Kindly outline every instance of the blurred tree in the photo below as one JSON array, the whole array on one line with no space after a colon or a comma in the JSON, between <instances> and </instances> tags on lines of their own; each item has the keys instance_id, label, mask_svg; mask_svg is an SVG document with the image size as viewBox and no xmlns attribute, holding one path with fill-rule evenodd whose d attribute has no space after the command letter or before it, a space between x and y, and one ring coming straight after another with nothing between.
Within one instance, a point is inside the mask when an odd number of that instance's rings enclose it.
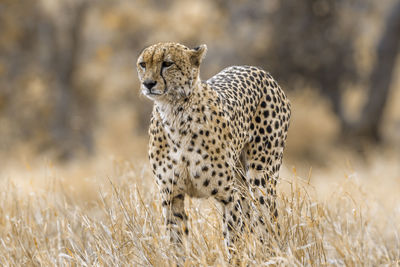
<instances>
[{"instance_id":1,"label":"blurred tree","mask_svg":"<svg viewBox=\"0 0 400 267\"><path fill-rule=\"evenodd\" d=\"M312 0L298 1L294 0L270 1L251 0L250 3L238 0L234 1L226 1L220 0L219 6L229 18L228 29L235 43L232 53L238 62L245 62L262 66L270 71L285 83L285 88L290 89L314 88L320 91L332 104L332 109L340 121L343 137L350 140L362 136L371 141L379 141L379 128L381 124L383 112L387 98L400 40L400 3L395 7L387 19L384 33L377 49L377 61L370 78L370 86L367 96L367 101L361 113L361 118L355 122L350 122L346 116L343 101L343 93L348 86L361 78L355 59L355 50L354 46L359 35L362 11L371 5L370 1L361 1Z\"/></svg>"},{"instance_id":2,"label":"blurred tree","mask_svg":"<svg viewBox=\"0 0 400 267\"><path fill-rule=\"evenodd\" d=\"M280 7L272 14L273 34L272 43L263 59L270 64L274 72L288 82L288 87L295 90L298 85L317 88L331 101L333 110L342 123L342 127L346 127L346 120L342 106L342 97L343 85L355 80L357 73L354 58L354 43L356 36L355 31L357 27L355 21L347 21L352 18L344 17L346 5L343 1L329 0L310 0L304 1L286 0L281 2Z\"/></svg>"},{"instance_id":3,"label":"blurred tree","mask_svg":"<svg viewBox=\"0 0 400 267\"><path fill-rule=\"evenodd\" d=\"M382 125L383 114L388 97L396 61L400 48L400 2L397 2L391 10L386 20L382 36L378 44L376 52L376 61L370 76L370 81L367 100L363 109L359 120L346 126L346 134L355 137L363 137L377 142L381 140L379 129Z\"/></svg>"},{"instance_id":4,"label":"blurred tree","mask_svg":"<svg viewBox=\"0 0 400 267\"><path fill-rule=\"evenodd\" d=\"M348 8L346 1L326 0L312 0L298 1L294 0L274 1L267 1L253 0L249 3L238 0L236 1L219 1L221 7L230 17L229 30L235 41L235 57L239 57L241 61L261 66L270 71L283 83L287 89L297 89L307 87L316 88L331 101L333 110L337 115L345 128L347 126L342 107L341 95L344 84L356 78L356 68L353 45L356 36L354 32L357 27L350 18L344 16L343 10ZM246 51L245 55L242 51Z\"/></svg>"},{"instance_id":5,"label":"blurred tree","mask_svg":"<svg viewBox=\"0 0 400 267\"><path fill-rule=\"evenodd\" d=\"M41 71L40 63L37 65L37 53L33 53L37 47L37 29L34 25L38 18L39 4L35 1L27 1L23 3L21 1L5 0L0 3L0 30L2 33L0 36L0 100L1 104L0 111L0 133L2 137L0 140L0 144L3 149L9 149L16 139L24 140L24 141L37 134L37 127L47 123L45 118L39 121L35 121L35 115L41 116L46 112L42 107L42 101L37 101L37 93L41 91L41 79L34 79ZM36 102L37 108L34 112L28 108L34 106L32 102Z\"/></svg>"},{"instance_id":6,"label":"blurred tree","mask_svg":"<svg viewBox=\"0 0 400 267\"><path fill-rule=\"evenodd\" d=\"M53 144L59 147L59 159L66 159L71 156L77 144L84 145L87 151L92 151L92 143L90 131L88 124L82 132L74 130L73 121L75 113L73 109L85 107L78 105L80 95L76 90L77 85L74 75L78 68L79 58L83 44L83 32L85 21L89 6L89 1L70 1L60 3L59 8L63 10L64 19L59 18L60 14L42 14L42 19L39 27L42 27L42 44L46 43L49 50L47 52L50 58L49 63L47 66L52 76L51 86L53 87L54 103L54 112L51 121L51 135L53 140ZM88 101L84 101L89 105Z\"/></svg>"},{"instance_id":7,"label":"blurred tree","mask_svg":"<svg viewBox=\"0 0 400 267\"><path fill-rule=\"evenodd\" d=\"M91 127L94 115L94 107L95 101L93 96L84 92L87 88L83 88L82 84L77 81L75 73L79 68L79 62L84 39L82 35L90 1L81 0L56 2L40 1L17 1L5 0L0 3L0 29L2 33L0 40L0 70L4 74L0 76L0 134L5 137L0 140L0 146L8 150L18 142L30 142L40 149L53 148L58 152L60 159L65 159L72 155L73 150L80 147L89 152L92 148Z\"/></svg>"}]
</instances>

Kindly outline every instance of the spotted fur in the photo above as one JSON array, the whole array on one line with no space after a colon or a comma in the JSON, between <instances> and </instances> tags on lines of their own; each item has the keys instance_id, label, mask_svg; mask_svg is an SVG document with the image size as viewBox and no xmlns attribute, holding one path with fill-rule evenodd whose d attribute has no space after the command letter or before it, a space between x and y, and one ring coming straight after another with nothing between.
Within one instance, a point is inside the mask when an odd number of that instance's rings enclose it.
<instances>
[{"instance_id":1,"label":"spotted fur","mask_svg":"<svg viewBox=\"0 0 400 267\"><path fill-rule=\"evenodd\" d=\"M267 233L269 228L265 225L265 214L273 219L277 216L275 187L278 179L290 118L290 102L271 75L259 68L248 66L233 66L225 69L207 81L201 81L199 77L199 68L207 49L205 45L192 49L176 43L159 43L145 49L138 58L137 66L143 94L154 101L150 130L149 158L156 181L160 188L163 210L172 241L179 243L183 232L188 234L187 217L184 211L184 202L185 196L204 198L213 197L224 206L224 235L228 246L232 245L248 219L252 220ZM251 195L264 213L255 219L250 211L250 201L248 195Z\"/></svg>"}]
</instances>

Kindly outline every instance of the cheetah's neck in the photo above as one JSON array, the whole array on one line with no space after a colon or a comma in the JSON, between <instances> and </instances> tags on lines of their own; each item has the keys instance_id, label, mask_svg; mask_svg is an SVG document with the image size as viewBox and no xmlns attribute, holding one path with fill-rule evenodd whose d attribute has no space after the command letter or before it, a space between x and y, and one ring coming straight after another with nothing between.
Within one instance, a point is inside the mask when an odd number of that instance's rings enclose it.
<instances>
[{"instance_id":1,"label":"cheetah's neck","mask_svg":"<svg viewBox=\"0 0 400 267\"><path fill-rule=\"evenodd\" d=\"M198 85L192 90L192 94L188 97L174 102L156 102L156 110L160 117L161 122L163 126L171 136L184 135L188 134L193 127L198 128L200 119L203 119L204 112L208 112L208 107L205 107L205 99L207 99L208 89L207 85L203 83L198 83Z\"/></svg>"},{"instance_id":2,"label":"cheetah's neck","mask_svg":"<svg viewBox=\"0 0 400 267\"><path fill-rule=\"evenodd\" d=\"M162 124L165 128L173 130L171 131L178 130L183 127L187 119L188 110L197 102L193 98L195 97L191 96L189 98L173 103L170 102L166 103L156 103L156 109L160 116Z\"/></svg>"}]
</instances>

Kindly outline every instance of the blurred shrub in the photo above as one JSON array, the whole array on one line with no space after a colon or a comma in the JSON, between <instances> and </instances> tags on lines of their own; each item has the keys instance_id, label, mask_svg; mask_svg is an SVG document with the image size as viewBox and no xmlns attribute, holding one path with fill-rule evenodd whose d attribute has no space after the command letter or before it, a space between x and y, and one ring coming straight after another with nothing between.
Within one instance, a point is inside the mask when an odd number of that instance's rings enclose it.
<instances>
[{"instance_id":1,"label":"blurred shrub","mask_svg":"<svg viewBox=\"0 0 400 267\"><path fill-rule=\"evenodd\" d=\"M26 144L40 151L55 151L60 159L70 158L79 151L93 153L99 138L104 135L96 132L111 132L105 136L118 137L122 128L114 126L119 123L132 126L123 128L133 133L146 134L152 103L139 96L139 86L136 75L135 62L138 54L145 46L162 41L177 41L192 47L205 42L209 47L208 55L202 66L202 76L205 80L224 67L234 64L260 65L269 71L288 89L315 88L328 97L337 116L343 117L341 106L342 90L351 82L360 82L363 76L359 76L355 52L360 32L357 27L366 20L365 13L374 11L380 4L359 0L343 1L323 0L247 1L175 0L166 2L157 0L115 1L100 0L96 1L74 0L69 1L31 0L25 1L3 0L0 4L0 129L0 148L7 153L18 144Z\"/></svg>"}]
</instances>

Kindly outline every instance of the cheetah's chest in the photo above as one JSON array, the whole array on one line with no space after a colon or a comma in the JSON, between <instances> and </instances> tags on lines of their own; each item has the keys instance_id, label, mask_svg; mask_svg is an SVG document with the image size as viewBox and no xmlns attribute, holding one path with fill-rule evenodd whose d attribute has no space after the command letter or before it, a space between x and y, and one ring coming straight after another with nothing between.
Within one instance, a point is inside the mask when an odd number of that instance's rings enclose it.
<instances>
[{"instance_id":1,"label":"cheetah's chest","mask_svg":"<svg viewBox=\"0 0 400 267\"><path fill-rule=\"evenodd\" d=\"M152 162L153 169L157 177L164 185L171 186L173 191L179 191L187 193L194 197L208 197L216 193L215 188L222 187L230 183L233 179L233 175L228 171L229 167L235 165L236 146L227 140L232 137L232 131L229 130L229 120L225 117L224 112L216 112L217 108L211 104L208 105L196 103L198 104L191 104L188 110L177 112L165 108L160 115L161 122L159 132L154 135L152 151L154 157L150 157ZM162 158L162 162L157 162L157 149Z\"/></svg>"},{"instance_id":2,"label":"cheetah's chest","mask_svg":"<svg viewBox=\"0 0 400 267\"><path fill-rule=\"evenodd\" d=\"M190 131L184 136L175 136L173 140L179 140L179 144L175 141L171 143L172 150L171 148L169 155L173 164L174 179L176 179L178 184L182 184L189 195L193 197L206 197L209 195L208 184L212 185L214 182L214 176L217 176L214 169L216 166L214 159L216 158L215 154L215 150L219 150L212 146L212 142L200 135L198 130L196 133Z\"/></svg>"}]
</instances>

